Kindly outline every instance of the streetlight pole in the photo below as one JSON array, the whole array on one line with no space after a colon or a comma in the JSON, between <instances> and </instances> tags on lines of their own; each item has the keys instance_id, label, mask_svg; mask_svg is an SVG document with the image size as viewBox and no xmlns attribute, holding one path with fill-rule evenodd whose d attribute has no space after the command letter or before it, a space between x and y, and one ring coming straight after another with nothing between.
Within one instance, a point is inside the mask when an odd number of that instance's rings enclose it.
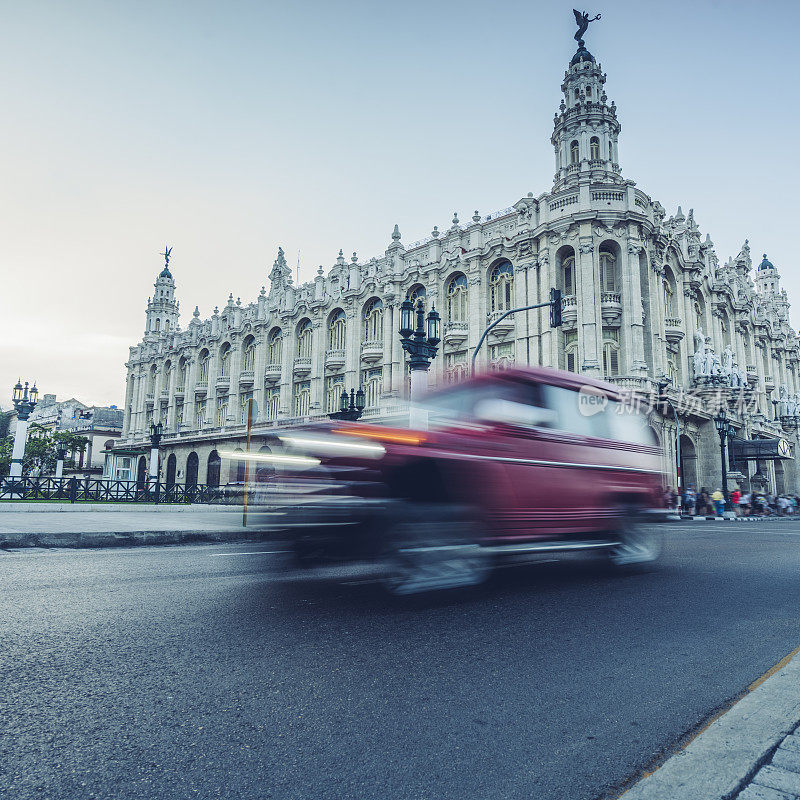
<instances>
[{"instance_id":1,"label":"streetlight pole","mask_svg":"<svg viewBox=\"0 0 800 800\"><path fill-rule=\"evenodd\" d=\"M61 479L63 475L63 470L64 462L67 450L67 446L65 442L59 441L56 448L57 458L55 474L55 479Z\"/></svg>"},{"instance_id":2,"label":"streetlight pole","mask_svg":"<svg viewBox=\"0 0 800 800\"><path fill-rule=\"evenodd\" d=\"M163 432L163 425L160 421L157 423L151 423L150 435L151 441L151 449L149 471L150 483L155 485L158 481L159 465L159 447Z\"/></svg>"},{"instance_id":3,"label":"streetlight pole","mask_svg":"<svg viewBox=\"0 0 800 800\"><path fill-rule=\"evenodd\" d=\"M436 356L441 337L441 319L434 305L425 320L423 304L418 302L416 309L410 300L406 300L401 304L400 329L401 343L404 351L409 354L411 374L409 423L413 427L424 427L426 423L426 415L414 406L415 402L427 388L427 376L431 361ZM427 333L424 325L427 321Z\"/></svg>"},{"instance_id":4,"label":"streetlight pole","mask_svg":"<svg viewBox=\"0 0 800 800\"><path fill-rule=\"evenodd\" d=\"M721 463L722 477L722 490L724 498L726 511L730 511L730 506L729 495L727 485L727 454L726 449L727 441L732 432L732 427L728 421L726 409L722 408L717 415L713 418L720 440Z\"/></svg>"},{"instance_id":5,"label":"streetlight pole","mask_svg":"<svg viewBox=\"0 0 800 800\"><path fill-rule=\"evenodd\" d=\"M23 386L19 380L13 390L12 401L17 412L17 424L16 428L9 474L11 478L22 478L22 473L29 417L38 402L38 391L35 384L30 389L27 380Z\"/></svg>"}]
</instances>

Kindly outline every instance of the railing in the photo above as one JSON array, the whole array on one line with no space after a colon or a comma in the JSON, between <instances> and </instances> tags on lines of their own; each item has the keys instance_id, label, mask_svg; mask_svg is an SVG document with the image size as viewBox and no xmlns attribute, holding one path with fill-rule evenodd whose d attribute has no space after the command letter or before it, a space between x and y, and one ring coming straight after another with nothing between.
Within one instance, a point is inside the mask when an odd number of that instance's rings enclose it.
<instances>
[{"instance_id":1,"label":"railing","mask_svg":"<svg viewBox=\"0 0 800 800\"><path fill-rule=\"evenodd\" d=\"M84 502L207 503L225 501L229 494L225 487L213 487L206 485L147 483L106 479L80 478L11 478L0 478L0 500L58 500L71 503Z\"/></svg>"},{"instance_id":2,"label":"railing","mask_svg":"<svg viewBox=\"0 0 800 800\"><path fill-rule=\"evenodd\" d=\"M579 199L578 195L576 194L550 202L549 207L550 211L554 211L562 209L570 205L578 203Z\"/></svg>"},{"instance_id":3,"label":"railing","mask_svg":"<svg viewBox=\"0 0 800 800\"><path fill-rule=\"evenodd\" d=\"M230 385L230 376L218 376L216 380L215 384L217 388L228 388Z\"/></svg>"},{"instance_id":4,"label":"railing","mask_svg":"<svg viewBox=\"0 0 800 800\"><path fill-rule=\"evenodd\" d=\"M613 201L620 202L625 200L625 193L617 191L595 191L591 193L591 199L594 201Z\"/></svg>"},{"instance_id":5,"label":"railing","mask_svg":"<svg viewBox=\"0 0 800 800\"><path fill-rule=\"evenodd\" d=\"M312 361L311 357L298 357L294 359L294 363L293 367L295 372L307 372L311 371Z\"/></svg>"},{"instance_id":6,"label":"railing","mask_svg":"<svg viewBox=\"0 0 800 800\"><path fill-rule=\"evenodd\" d=\"M577 304L577 299L575 295L566 295L562 297L562 309L570 307L575 307Z\"/></svg>"},{"instance_id":7,"label":"railing","mask_svg":"<svg viewBox=\"0 0 800 800\"><path fill-rule=\"evenodd\" d=\"M254 370L244 370L240 372L239 379L239 384L252 384L254 381Z\"/></svg>"},{"instance_id":8,"label":"railing","mask_svg":"<svg viewBox=\"0 0 800 800\"><path fill-rule=\"evenodd\" d=\"M178 386L175 388L174 395L177 397L183 397L185 393L184 387L182 386Z\"/></svg>"},{"instance_id":9,"label":"railing","mask_svg":"<svg viewBox=\"0 0 800 800\"><path fill-rule=\"evenodd\" d=\"M665 327L670 328L681 328L682 324L682 320L680 318L670 317L665 317Z\"/></svg>"},{"instance_id":10,"label":"railing","mask_svg":"<svg viewBox=\"0 0 800 800\"><path fill-rule=\"evenodd\" d=\"M601 292L601 303L606 304L621 304L621 294L617 292Z\"/></svg>"},{"instance_id":11,"label":"railing","mask_svg":"<svg viewBox=\"0 0 800 800\"><path fill-rule=\"evenodd\" d=\"M197 381L194 388L195 394L203 394L207 393L208 384L207 380L201 380Z\"/></svg>"}]
</instances>

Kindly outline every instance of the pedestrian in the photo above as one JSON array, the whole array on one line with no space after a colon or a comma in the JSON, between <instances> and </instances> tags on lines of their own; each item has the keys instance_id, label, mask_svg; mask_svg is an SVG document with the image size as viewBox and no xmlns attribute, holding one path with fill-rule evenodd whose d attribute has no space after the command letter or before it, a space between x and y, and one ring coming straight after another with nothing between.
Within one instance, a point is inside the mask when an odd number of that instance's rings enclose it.
<instances>
[{"instance_id":1,"label":"pedestrian","mask_svg":"<svg viewBox=\"0 0 800 800\"><path fill-rule=\"evenodd\" d=\"M693 516L695 512L695 508L697 496L692 486L688 486L684 491L683 500L683 511L685 515Z\"/></svg>"},{"instance_id":2,"label":"pedestrian","mask_svg":"<svg viewBox=\"0 0 800 800\"><path fill-rule=\"evenodd\" d=\"M751 507L751 494L746 491L741 495L739 502L739 506L742 516L749 516Z\"/></svg>"},{"instance_id":3,"label":"pedestrian","mask_svg":"<svg viewBox=\"0 0 800 800\"><path fill-rule=\"evenodd\" d=\"M725 498L723 492L718 487L713 493L711 497L715 508L716 516L722 516L724 512L725 508Z\"/></svg>"},{"instance_id":4,"label":"pedestrian","mask_svg":"<svg viewBox=\"0 0 800 800\"><path fill-rule=\"evenodd\" d=\"M730 495L730 499L734 512L738 517L740 514L739 504L741 499L742 494L737 486Z\"/></svg>"},{"instance_id":5,"label":"pedestrian","mask_svg":"<svg viewBox=\"0 0 800 800\"><path fill-rule=\"evenodd\" d=\"M707 489L703 486L697 497L696 504L696 513L700 515L705 515L709 513L709 498Z\"/></svg>"}]
</instances>

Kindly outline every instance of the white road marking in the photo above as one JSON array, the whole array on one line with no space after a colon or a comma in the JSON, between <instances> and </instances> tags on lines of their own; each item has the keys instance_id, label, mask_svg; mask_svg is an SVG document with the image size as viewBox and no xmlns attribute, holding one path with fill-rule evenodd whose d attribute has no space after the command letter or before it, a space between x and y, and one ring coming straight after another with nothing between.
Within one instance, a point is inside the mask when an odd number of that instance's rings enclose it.
<instances>
[{"instance_id":1,"label":"white road marking","mask_svg":"<svg viewBox=\"0 0 800 800\"><path fill-rule=\"evenodd\" d=\"M291 551L285 550L278 550L276 551L249 551L245 552L223 553L219 553L207 554L211 557L238 556L243 555L272 554L287 553Z\"/></svg>"}]
</instances>

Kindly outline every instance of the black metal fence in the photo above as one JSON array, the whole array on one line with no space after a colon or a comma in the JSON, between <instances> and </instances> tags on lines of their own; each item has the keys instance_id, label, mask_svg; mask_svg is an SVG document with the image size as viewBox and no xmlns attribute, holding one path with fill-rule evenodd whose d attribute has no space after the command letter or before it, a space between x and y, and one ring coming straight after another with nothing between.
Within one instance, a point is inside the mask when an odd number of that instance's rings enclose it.
<instances>
[{"instance_id":1,"label":"black metal fence","mask_svg":"<svg viewBox=\"0 0 800 800\"><path fill-rule=\"evenodd\" d=\"M214 487L205 485L163 484L159 482L143 485L137 481L125 481L91 478L67 478L37 477L11 478L0 478L0 500L44 500L68 502L133 502L156 503L213 503L236 502L239 493L229 491L226 487Z\"/></svg>"}]
</instances>

